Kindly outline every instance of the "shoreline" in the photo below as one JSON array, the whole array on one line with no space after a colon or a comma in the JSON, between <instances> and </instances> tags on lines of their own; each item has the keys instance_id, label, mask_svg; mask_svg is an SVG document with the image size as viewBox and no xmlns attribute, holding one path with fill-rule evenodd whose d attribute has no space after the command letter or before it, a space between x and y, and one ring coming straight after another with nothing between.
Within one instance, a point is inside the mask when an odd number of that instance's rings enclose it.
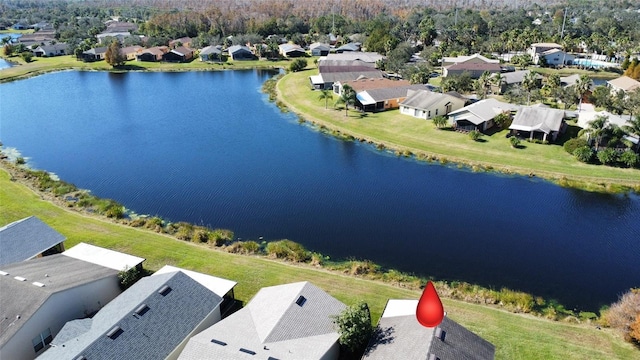
<instances>
[{"instance_id":1,"label":"shoreline","mask_svg":"<svg viewBox=\"0 0 640 360\"><path fill-rule=\"evenodd\" d=\"M562 187L594 192L613 194L635 193L640 195L640 181L636 182L612 178L594 178L586 176L573 175L529 168L473 160L466 158L426 151L419 149L401 145L389 139L382 139L348 129L334 122L328 121L304 111L282 94L281 86L284 76L276 80L273 97L276 104L281 110L293 113L298 117L300 122L306 122L327 133L346 140L365 142L381 150L389 150L398 156L413 157L416 161L437 162L444 164L452 163L476 171L494 172L507 175L515 175L540 178ZM345 120L354 117L350 115Z\"/></svg>"}]
</instances>

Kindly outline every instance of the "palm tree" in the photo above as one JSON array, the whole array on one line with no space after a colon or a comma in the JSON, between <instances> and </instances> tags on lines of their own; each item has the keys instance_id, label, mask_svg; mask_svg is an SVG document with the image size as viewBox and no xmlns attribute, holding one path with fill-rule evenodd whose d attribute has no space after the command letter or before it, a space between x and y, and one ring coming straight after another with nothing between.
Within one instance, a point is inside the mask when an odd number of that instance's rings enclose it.
<instances>
[{"instance_id":1,"label":"palm tree","mask_svg":"<svg viewBox=\"0 0 640 360\"><path fill-rule=\"evenodd\" d=\"M498 93L502 94L502 85L505 80L504 76L501 75L501 73L496 73L492 75L491 81L498 89Z\"/></svg>"},{"instance_id":2,"label":"palm tree","mask_svg":"<svg viewBox=\"0 0 640 360\"><path fill-rule=\"evenodd\" d=\"M582 110L581 109L582 99L586 93L590 88L592 81L587 74L582 74L578 80L577 80L575 85L576 91L579 96L579 104L578 111Z\"/></svg>"},{"instance_id":3,"label":"palm tree","mask_svg":"<svg viewBox=\"0 0 640 360\"><path fill-rule=\"evenodd\" d=\"M348 116L348 109L349 105L355 105L356 97L356 93L354 89L350 86L345 84L342 88L342 93L341 95L336 102L336 104L344 104L345 106L345 116Z\"/></svg>"},{"instance_id":4,"label":"palm tree","mask_svg":"<svg viewBox=\"0 0 640 360\"><path fill-rule=\"evenodd\" d=\"M322 89L320 92L318 99L321 100L325 100L325 109L327 109L328 105L327 106L328 102L329 99L333 99L333 94L332 90L326 89Z\"/></svg>"},{"instance_id":5,"label":"palm tree","mask_svg":"<svg viewBox=\"0 0 640 360\"><path fill-rule=\"evenodd\" d=\"M586 134L589 138L593 138L595 142L595 150L597 151L602 138L606 131L608 119L608 116L600 115L595 117L595 119L588 123L588 127L581 130L577 135L582 136Z\"/></svg>"},{"instance_id":6,"label":"palm tree","mask_svg":"<svg viewBox=\"0 0 640 360\"><path fill-rule=\"evenodd\" d=\"M547 79L546 86L549 92L549 95L553 96L554 102L557 102L557 97L558 89L560 88L561 84L561 80L559 75L554 73L550 75Z\"/></svg>"},{"instance_id":7,"label":"palm tree","mask_svg":"<svg viewBox=\"0 0 640 360\"><path fill-rule=\"evenodd\" d=\"M487 71L484 71L478 79L476 83L476 89L479 93L481 95L481 99L485 99L486 98L487 88L490 82L490 78L491 74Z\"/></svg>"},{"instance_id":8,"label":"palm tree","mask_svg":"<svg viewBox=\"0 0 640 360\"><path fill-rule=\"evenodd\" d=\"M622 129L626 131L628 133L632 135L634 135L640 139L640 115L636 115L635 119L630 119L627 121L627 125L622 126ZM636 153L640 148L640 141L636 146Z\"/></svg>"},{"instance_id":9,"label":"palm tree","mask_svg":"<svg viewBox=\"0 0 640 360\"><path fill-rule=\"evenodd\" d=\"M533 72L528 72L523 78L522 83L522 87L526 90L527 94L527 104L530 105L531 97L531 92L535 89L537 88L537 74Z\"/></svg>"},{"instance_id":10,"label":"palm tree","mask_svg":"<svg viewBox=\"0 0 640 360\"><path fill-rule=\"evenodd\" d=\"M438 129L442 128L446 126L448 122L448 120L445 116L439 115L435 117L432 119L433 123L436 127Z\"/></svg>"}]
</instances>

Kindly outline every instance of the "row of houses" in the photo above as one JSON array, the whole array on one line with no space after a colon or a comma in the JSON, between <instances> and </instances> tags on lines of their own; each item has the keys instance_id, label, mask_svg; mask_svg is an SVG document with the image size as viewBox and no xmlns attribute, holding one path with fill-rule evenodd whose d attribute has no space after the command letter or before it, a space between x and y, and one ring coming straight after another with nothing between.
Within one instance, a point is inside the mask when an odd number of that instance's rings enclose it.
<instances>
[{"instance_id":1,"label":"row of houses","mask_svg":"<svg viewBox=\"0 0 640 360\"><path fill-rule=\"evenodd\" d=\"M117 275L124 270L134 268L141 270L145 259L83 243L66 250L63 245L64 237L34 216L0 227L0 304L0 359L92 359L101 358L124 359L245 359L249 358L276 359L338 359L340 355L339 336L334 320L347 306L316 286L307 281L264 287L241 309L234 295L235 281L166 265L151 275L144 277L123 292ZM419 324L415 315L418 300L389 300L378 325L377 335L372 338L363 359L414 358L494 359L495 349L493 345L446 317L438 327L426 328Z\"/></svg>"}]
</instances>

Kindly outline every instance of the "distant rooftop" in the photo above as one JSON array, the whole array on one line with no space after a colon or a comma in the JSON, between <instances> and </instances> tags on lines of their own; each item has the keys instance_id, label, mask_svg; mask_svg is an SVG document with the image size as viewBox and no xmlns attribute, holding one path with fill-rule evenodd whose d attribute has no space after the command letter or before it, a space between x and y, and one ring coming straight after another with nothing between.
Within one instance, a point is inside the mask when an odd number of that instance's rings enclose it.
<instances>
[{"instance_id":1,"label":"distant rooftop","mask_svg":"<svg viewBox=\"0 0 640 360\"><path fill-rule=\"evenodd\" d=\"M146 259L107 249L84 243L80 243L62 253L63 255L113 269L117 271L134 268L141 264Z\"/></svg>"}]
</instances>

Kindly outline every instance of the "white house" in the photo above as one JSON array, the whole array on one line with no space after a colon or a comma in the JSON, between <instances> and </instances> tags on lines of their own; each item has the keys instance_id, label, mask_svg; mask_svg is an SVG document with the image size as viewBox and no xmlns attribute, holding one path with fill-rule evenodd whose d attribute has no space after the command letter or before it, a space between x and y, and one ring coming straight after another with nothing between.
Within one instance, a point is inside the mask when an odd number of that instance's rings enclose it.
<instances>
[{"instance_id":1,"label":"white house","mask_svg":"<svg viewBox=\"0 0 640 360\"><path fill-rule=\"evenodd\" d=\"M460 109L465 105L466 99L459 95L449 94L443 94L426 90L416 90L418 91L409 90L407 98L400 104L400 113L422 119L429 119L441 115L446 115L451 112Z\"/></svg>"},{"instance_id":2,"label":"white house","mask_svg":"<svg viewBox=\"0 0 640 360\"><path fill-rule=\"evenodd\" d=\"M449 318L445 316L443 320L438 326L429 328L423 326L417 321L416 314L417 300L388 300L384 311L378 323L376 332L364 353L362 360L412 359L425 359L429 360L442 359L457 359L492 360L495 355L495 346Z\"/></svg>"},{"instance_id":3,"label":"white house","mask_svg":"<svg viewBox=\"0 0 640 360\"><path fill-rule=\"evenodd\" d=\"M452 111L449 115L449 119L453 124L456 129L467 130L474 130L485 131L494 125L493 119L499 114L505 112L510 114L520 108L519 106L502 102L492 98L488 99L482 100L458 110Z\"/></svg>"},{"instance_id":4,"label":"white house","mask_svg":"<svg viewBox=\"0 0 640 360\"><path fill-rule=\"evenodd\" d=\"M627 76L622 76L608 81L607 82L608 86L613 90L611 91L616 91L616 92L621 90L625 92L629 92L634 91L640 89L640 82L634 79Z\"/></svg>"},{"instance_id":5,"label":"white house","mask_svg":"<svg viewBox=\"0 0 640 360\"><path fill-rule=\"evenodd\" d=\"M522 107L515 116L509 129L514 133L528 133L530 139L534 138L536 133L540 135L543 141L547 141L549 136L552 140L556 140L557 136L566 129L566 124L564 121L565 111L549 108L532 106L530 107Z\"/></svg>"},{"instance_id":6,"label":"white house","mask_svg":"<svg viewBox=\"0 0 640 360\"><path fill-rule=\"evenodd\" d=\"M121 293L117 270L58 254L0 267L0 320L0 348L0 358L16 360L33 359L44 351L67 322L75 319L84 318L100 309Z\"/></svg>"},{"instance_id":7,"label":"white house","mask_svg":"<svg viewBox=\"0 0 640 360\"><path fill-rule=\"evenodd\" d=\"M572 64L575 56L571 55L560 49L554 48L541 53L536 53L533 59L535 64L540 63L542 58L544 58L547 65L552 66L564 65L568 64Z\"/></svg>"},{"instance_id":8,"label":"white house","mask_svg":"<svg viewBox=\"0 0 640 360\"><path fill-rule=\"evenodd\" d=\"M333 321L333 317L340 314L346 307L345 305L322 290L308 282L300 282L289 284L262 288L245 307L195 336L190 340L178 359L185 360L205 360L210 359L241 360L253 358L258 359L278 359L283 360L303 359L308 360L321 359L326 360L339 358L338 334Z\"/></svg>"}]
</instances>

